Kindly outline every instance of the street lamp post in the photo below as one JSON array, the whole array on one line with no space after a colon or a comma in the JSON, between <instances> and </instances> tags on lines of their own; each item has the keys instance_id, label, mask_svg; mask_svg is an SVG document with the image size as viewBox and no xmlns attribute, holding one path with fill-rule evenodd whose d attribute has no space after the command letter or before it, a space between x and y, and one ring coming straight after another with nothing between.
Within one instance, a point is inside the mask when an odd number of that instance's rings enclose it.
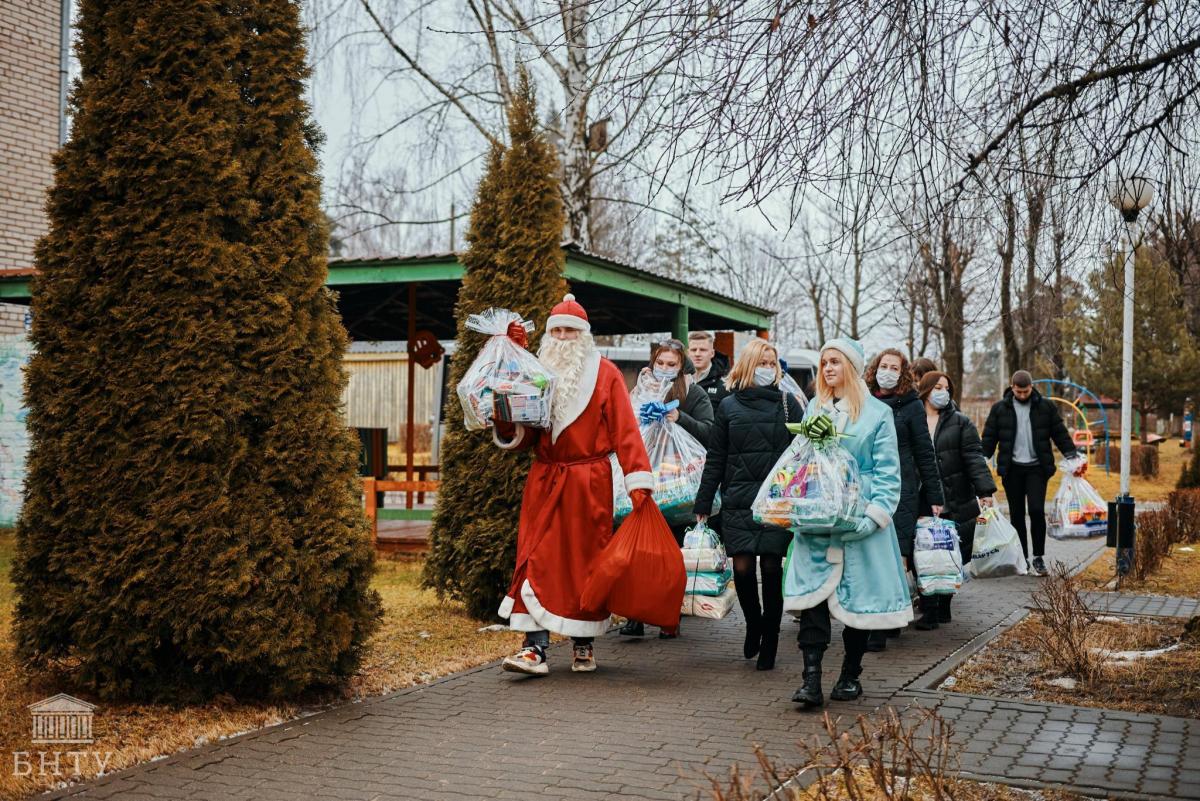
<instances>
[{"instance_id":1,"label":"street lamp post","mask_svg":"<svg viewBox=\"0 0 1200 801\"><path fill-rule=\"evenodd\" d=\"M1121 413L1120 493L1110 509L1110 520L1114 520L1115 525L1110 524L1110 543L1117 548L1117 565L1118 579L1130 570L1133 549L1135 502L1130 492L1134 316L1134 299L1136 248L1139 236L1138 221L1139 212L1152 201L1153 191L1148 179L1137 176L1117 179L1112 186L1111 201L1120 212L1126 225L1128 240L1128 251L1125 257L1123 291L1122 380Z\"/></svg>"}]
</instances>

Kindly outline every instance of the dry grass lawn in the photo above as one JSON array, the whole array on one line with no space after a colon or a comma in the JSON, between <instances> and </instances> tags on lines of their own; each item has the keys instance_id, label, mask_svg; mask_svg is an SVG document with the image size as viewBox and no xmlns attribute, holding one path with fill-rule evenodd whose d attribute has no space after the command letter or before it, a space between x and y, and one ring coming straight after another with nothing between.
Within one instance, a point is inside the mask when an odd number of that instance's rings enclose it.
<instances>
[{"instance_id":1,"label":"dry grass lawn","mask_svg":"<svg viewBox=\"0 0 1200 801\"><path fill-rule=\"evenodd\" d=\"M1144 581L1138 582L1130 578L1121 579L1121 592L1200 598L1200 544L1175 545L1157 571ZM1102 555L1091 563L1079 576L1082 585L1088 589L1101 590L1114 590L1110 584L1115 576L1115 552L1107 549Z\"/></svg>"},{"instance_id":2,"label":"dry grass lawn","mask_svg":"<svg viewBox=\"0 0 1200 801\"><path fill-rule=\"evenodd\" d=\"M382 596L386 613L381 630L373 637L363 667L341 693L317 695L282 704L255 704L222 697L202 706L170 706L100 702L92 728L97 740L92 746L58 746L63 752L79 747L110 755L109 771L287 720L349 698L379 695L496 659L517 647L520 637L510 632L477 632L481 625L454 604L440 604L433 593L419 588L421 560L382 560L373 583ZM0 799L21 799L51 788L71 778L75 765L72 758L62 757L59 775L38 775L37 750L56 747L31 745L31 720L27 705L61 691L95 702L94 696L73 686L69 676L31 674L15 662L10 635L14 598L9 576L14 541L12 531L0 530L0 755L7 763L0 771ZM13 752L33 751L33 768L30 776L13 776ZM94 760L81 760L81 778L95 778L98 770Z\"/></svg>"},{"instance_id":3,"label":"dry grass lawn","mask_svg":"<svg viewBox=\"0 0 1200 801\"><path fill-rule=\"evenodd\" d=\"M1043 643L1052 635L1034 614L1007 631L959 668L953 676L953 690L958 692L1051 702L1190 718L1200 718L1200 647L1192 643L1158 657L1122 664L1106 663L1092 683L1080 681L1075 689L1068 689L1049 683L1062 677L1061 673L1049 666L1043 656ZM1087 645L1112 650L1147 650L1167 646L1180 640L1185 620L1140 619L1131 623L1097 621L1087 629Z\"/></svg>"},{"instance_id":4,"label":"dry grass lawn","mask_svg":"<svg viewBox=\"0 0 1200 801\"><path fill-rule=\"evenodd\" d=\"M992 783L985 783L962 780L952 780L948 788L953 794L954 801L1087 801L1085 796L1055 789L1028 790ZM877 789L869 770L864 767L855 769L853 779L860 795L853 796L844 790L845 778L833 783L835 787L822 791L816 784L787 796L788 801L853 801L856 797L868 801L891 801L886 793ZM909 787L909 801L937 801L939 797L921 780L915 780Z\"/></svg>"}]
</instances>

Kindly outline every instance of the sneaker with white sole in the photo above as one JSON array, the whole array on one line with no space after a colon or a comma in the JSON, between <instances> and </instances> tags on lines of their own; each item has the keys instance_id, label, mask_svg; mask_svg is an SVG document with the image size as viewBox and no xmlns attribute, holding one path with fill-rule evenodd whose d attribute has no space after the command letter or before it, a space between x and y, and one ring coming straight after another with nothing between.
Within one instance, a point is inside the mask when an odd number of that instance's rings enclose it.
<instances>
[{"instance_id":1,"label":"sneaker with white sole","mask_svg":"<svg viewBox=\"0 0 1200 801\"><path fill-rule=\"evenodd\" d=\"M597 668L593 646L592 644L574 646L573 653L572 672L594 672Z\"/></svg>"},{"instance_id":2,"label":"sneaker with white sole","mask_svg":"<svg viewBox=\"0 0 1200 801\"><path fill-rule=\"evenodd\" d=\"M1030 572L1035 576L1043 577L1048 576L1048 571L1044 562L1043 557L1035 556L1032 560L1030 568Z\"/></svg>"},{"instance_id":3,"label":"sneaker with white sole","mask_svg":"<svg viewBox=\"0 0 1200 801\"><path fill-rule=\"evenodd\" d=\"M502 670L530 675L548 675L548 666L545 651L537 646L526 646L515 654L504 659L502 665Z\"/></svg>"}]
</instances>

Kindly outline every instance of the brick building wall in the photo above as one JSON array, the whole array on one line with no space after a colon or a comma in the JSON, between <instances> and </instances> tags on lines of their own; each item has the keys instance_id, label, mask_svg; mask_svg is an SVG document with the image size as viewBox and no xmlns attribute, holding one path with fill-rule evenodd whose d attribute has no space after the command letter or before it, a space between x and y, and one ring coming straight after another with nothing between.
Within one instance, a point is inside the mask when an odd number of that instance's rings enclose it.
<instances>
[{"instance_id":1,"label":"brick building wall","mask_svg":"<svg viewBox=\"0 0 1200 801\"><path fill-rule=\"evenodd\" d=\"M58 148L61 35L61 0L0 0L0 177L0 271L32 268L34 244L47 228L44 210L45 191L52 181L51 154Z\"/></svg>"},{"instance_id":2,"label":"brick building wall","mask_svg":"<svg viewBox=\"0 0 1200 801\"><path fill-rule=\"evenodd\" d=\"M25 334L25 317L30 307L14 304L8 304L0 303L0 335L10 334L15 335Z\"/></svg>"}]
</instances>

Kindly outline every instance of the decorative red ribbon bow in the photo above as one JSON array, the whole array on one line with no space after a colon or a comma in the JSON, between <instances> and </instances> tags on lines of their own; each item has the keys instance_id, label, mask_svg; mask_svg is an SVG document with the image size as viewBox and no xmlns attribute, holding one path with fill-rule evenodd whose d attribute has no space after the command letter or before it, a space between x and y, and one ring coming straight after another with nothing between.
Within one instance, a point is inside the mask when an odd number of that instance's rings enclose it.
<instances>
[{"instance_id":1,"label":"decorative red ribbon bow","mask_svg":"<svg viewBox=\"0 0 1200 801\"><path fill-rule=\"evenodd\" d=\"M527 333L521 322L513 322L509 324L506 333L507 337L511 339L514 343L523 348L528 348L528 338Z\"/></svg>"}]
</instances>

